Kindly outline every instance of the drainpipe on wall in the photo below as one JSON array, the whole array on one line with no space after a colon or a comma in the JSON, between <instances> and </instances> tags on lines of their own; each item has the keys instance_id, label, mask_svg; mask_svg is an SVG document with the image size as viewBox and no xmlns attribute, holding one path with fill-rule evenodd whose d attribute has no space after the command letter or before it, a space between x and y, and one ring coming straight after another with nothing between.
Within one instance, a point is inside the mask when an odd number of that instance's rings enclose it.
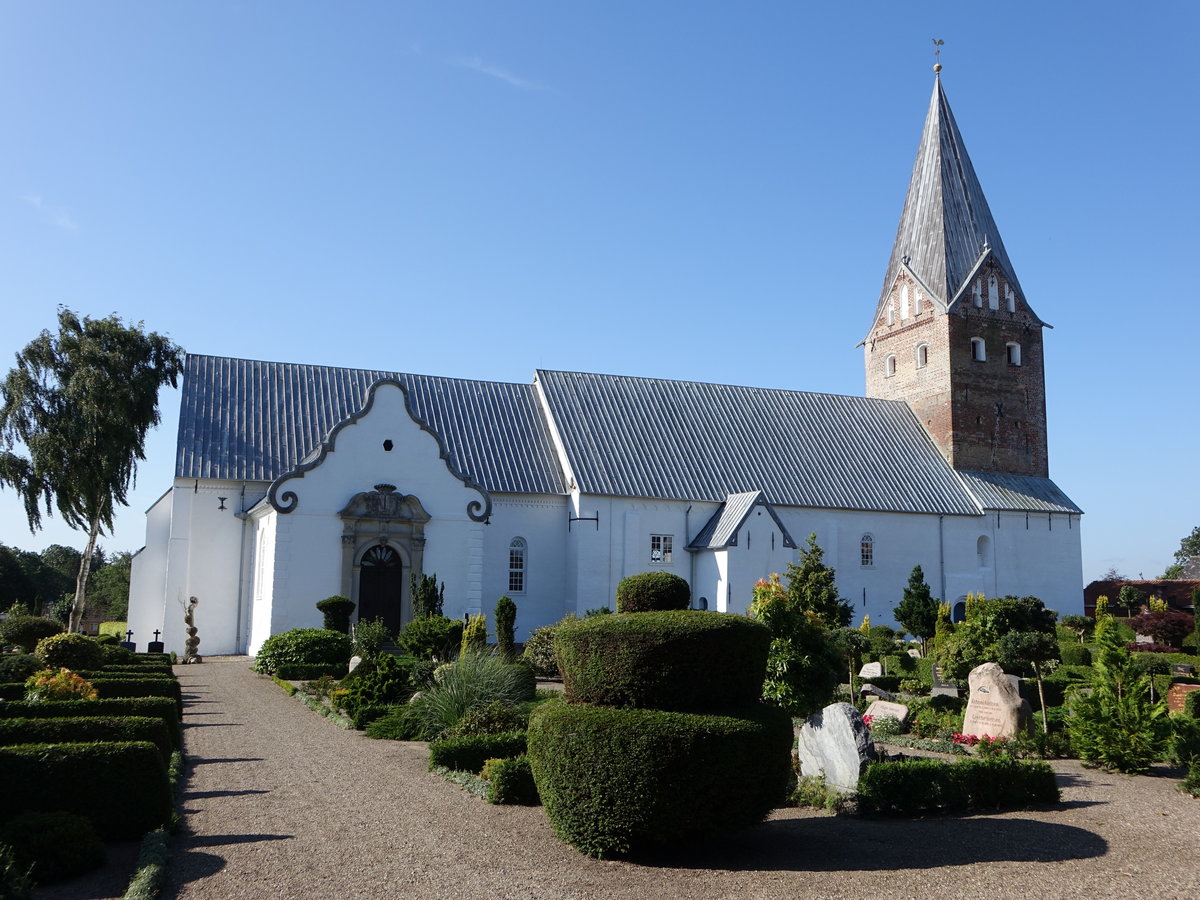
<instances>
[{"instance_id":1,"label":"drainpipe on wall","mask_svg":"<svg viewBox=\"0 0 1200 900\"><path fill-rule=\"evenodd\" d=\"M693 595L691 604L694 608L695 602L695 570L696 552L690 549L691 538L690 531L690 513L692 509L692 505L690 503L685 513L685 548L689 554L689 587Z\"/></svg>"},{"instance_id":2,"label":"drainpipe on wall","mask_svg":"<svg viewBox=\"0 0 1200 900\"><path fill-rule=\"evenodd\" d=\"M941 603L948 602L946 595L945 564L944 545L944 515L939 515L939 559Z\"/></svg>"},{"instance_id":3,"label":"drainpipe on wall","mask_svg":"<svg viewBox=\"0 0 1200 900\"><path fill-rule=\"evenodd\" d=\"M243 587L245 579L244 566L247 515L245 511L245 482L242 487L239 505L239 511L235 513L235 517L241 521L241 532L239 540L239 561L237 579L237 612L235 636L235 652L241 652L249 647L243 647L243 617L244 595Z\"/></svg>"}]
</instances>

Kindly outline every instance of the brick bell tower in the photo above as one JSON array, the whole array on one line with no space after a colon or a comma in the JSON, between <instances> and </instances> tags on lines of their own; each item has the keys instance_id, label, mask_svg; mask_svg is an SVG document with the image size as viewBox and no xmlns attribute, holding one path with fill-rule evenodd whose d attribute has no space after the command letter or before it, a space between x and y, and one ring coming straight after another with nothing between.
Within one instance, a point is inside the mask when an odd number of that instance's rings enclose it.
<instances>
[{"instance_id":1,"label":"brick bell tower","mask_svg":"<svg viewBox=\"0 0 1200 900\"><path fill-rule=\"evenodd\" d=\"M1027 304L937 76L874 321L864 342L867 396L907 402L950 464L957 469L1048 478L1047 440L1042 331L1047 326Z\"/></svg>"}]
</instances>

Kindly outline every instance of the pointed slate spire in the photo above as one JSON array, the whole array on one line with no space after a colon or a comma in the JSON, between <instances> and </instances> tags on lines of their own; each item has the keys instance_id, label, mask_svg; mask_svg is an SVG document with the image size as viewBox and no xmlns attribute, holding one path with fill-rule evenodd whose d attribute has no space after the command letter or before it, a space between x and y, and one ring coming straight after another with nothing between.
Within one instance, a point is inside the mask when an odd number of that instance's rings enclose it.
<instances>
[{"instance_id":1,"label":"pointed slate spire","mask_svg":"<svg viewBox=\"0 0 1200 900\"><path fill-rule=\"evenodd\" d=\"M878 309L882 309L901 266L907 266L945 310L969 290L969 279L990 253L1023 300L1020 287L958 129L938 76L935 80L933 92L884 283Z\"/></svg>"}]
</instances>

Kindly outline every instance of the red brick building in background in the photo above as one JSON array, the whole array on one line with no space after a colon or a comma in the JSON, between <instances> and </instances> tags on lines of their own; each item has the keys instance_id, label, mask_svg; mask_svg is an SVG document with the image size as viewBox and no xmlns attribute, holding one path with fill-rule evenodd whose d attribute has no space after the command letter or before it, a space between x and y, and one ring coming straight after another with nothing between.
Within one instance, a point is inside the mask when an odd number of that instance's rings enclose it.
<instances>
[{"instance_id":1,"label":"red brick building in background","mask_svg":"<svg viewBox=\"0 0 1200 900\"><path fill-rule=\"evenodd\" d=\"M1084 615L1094 618L1097 598L1104 595L1109 599L1108 607L1110 614L1120 617L1127 617L1139 614L1140 608L1127 608L1119 605L1119 593L1124 586L1131 586L1142 594L1144 605L1152 595L1166 601L1171 611L1196 614L1192 594L1200 585L1200 580L1141 580L1119 581L1097 580L1087 585L1084 590Z\"/></svg>"}]
</instances>

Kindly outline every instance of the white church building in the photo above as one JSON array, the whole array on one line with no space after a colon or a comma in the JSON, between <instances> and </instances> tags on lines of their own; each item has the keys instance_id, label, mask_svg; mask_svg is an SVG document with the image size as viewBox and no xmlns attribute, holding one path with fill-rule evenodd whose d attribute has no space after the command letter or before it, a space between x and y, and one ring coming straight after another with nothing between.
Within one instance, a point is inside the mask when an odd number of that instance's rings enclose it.
<instances>
[{"instance_id":1,"label":"white church building","mask_svg":"<svg viewBox=\"0 0 1200 900\"><path fill-rule=\"evenodd\" d=\"M146 544L133 560L128 624L142 647L159 630L168 650L183 651L185 602L195 595L201 654L253 653L273 633L322 624L315 603L337 593L356 601L356 618L382 618L394 628L411 619L410 574L434 574L445 586L445 614L488 613L503 593L518 604L517 639L572 612L612 605L618 581L630 574L661 569L688 580L695 607L745 613L756 580L784 570L813 532L845 598L876 624L888 623L913 565L921 564L935 595L957 604L969 593L1035 595L1063 613L1081 606L1080 509L1048 478L1041 322L1026 303L938 80L934 91L893 251L864 347L868 396L858 397L647 378L537 370L528 385L196 355L186 358L174 483L147 512Z\"/></svg>"}]
</instances>

